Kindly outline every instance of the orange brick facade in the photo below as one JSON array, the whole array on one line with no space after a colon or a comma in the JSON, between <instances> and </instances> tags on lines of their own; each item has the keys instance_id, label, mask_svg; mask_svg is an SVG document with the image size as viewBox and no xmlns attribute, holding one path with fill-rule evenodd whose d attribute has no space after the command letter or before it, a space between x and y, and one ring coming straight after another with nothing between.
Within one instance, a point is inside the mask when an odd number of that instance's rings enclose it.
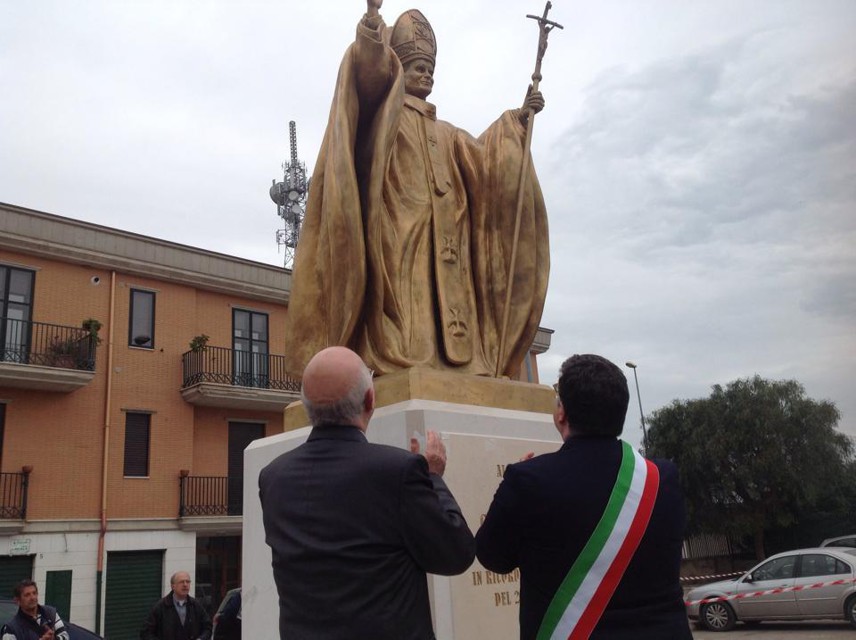
<instances>
[{"instance_id":1,"label":"orange brick facade","mask_svg":"<svg viewBox=\"0 0 856 640\"><path fill-rule=\"evenodd\" d=\"M197 593L213 608L228 588L239 585L243 445L230 447L230 429L248 428L262 437L282 432L282 409L299 396L296 388L275 389L273 364L262 382L254 377L250 389L230 378L238 361L233 314L239 309L267 319L267 353L259 362L282 358L289 275L287 270L38 212L0 204L0 265L9 273L33 273L29 313L0 320L5 347L0 358L0 472L11 495L0 495L0 597L7 597L12 576L34 578L46 599L63 595L49 586L56 578L68 578L70 591L61 603L63 616L112 637L135 637L134 629L115 626L124 617L133 628L154 599L169 589L169 575L178 570L191 571ZM36 352L71 332L78 332L87 318L101 322L93 371L72 371ZM125 440L127 412L149 414L148 473L141 477L125 477ZM150 348L130 344L131 290L154 292L154 338ZM209 335L206 361L226 378L188 383L183 358L194 336ZM111 578L134 553L148 554L158 566L154 584L144 591L131 582ZM192 508L181 514L181 477L215 482L217 492L189 498ZM4 304L21 301L20 295L0 290ZM22 500L20 479L28 483Z\"/></svg>"},{"instance_id":2,"label":"orange brick facade","mask_svg":"<svg viewBox=\"0 0 856 640\"><path fill-rule=\"evenodd\" d=\"M113 325L108 324L112 274L105 271L0 250L0 263L35 270L32 321L77 327L84 319L95 318L102 322L94 380L85 387L70 393L51 393L4 387L1 398L6 404L6 427L2 453L2 471L19 471L23 465L31 465L28 519L99 519L104 435L109 430L107 518L176 518L178 511L178 479L181 468L195 475L226 475L228 420L264 421L267 435L282 431L282 413L195 407L181 398L182 356L191 338L202 333L210 335L210 345L227 346L231 345L233 307L268 313L271 345L282 345L285 306L228 296L119 272L115 273L115 308ZM151 412L151 453L149 478L124 478L123 474L125 411ZM131 288L155 291L155 348L147 349L127 345ZM112 347L110 410L107 416L107 358Z\"/></svg>"}]
</instances>

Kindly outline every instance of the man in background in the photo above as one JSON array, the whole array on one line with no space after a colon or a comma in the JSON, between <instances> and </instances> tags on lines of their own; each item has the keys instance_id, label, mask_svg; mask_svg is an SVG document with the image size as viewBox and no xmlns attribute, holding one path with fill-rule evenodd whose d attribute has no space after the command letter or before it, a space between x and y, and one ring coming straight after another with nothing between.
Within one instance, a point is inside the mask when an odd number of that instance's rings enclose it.
<instances>
[{"instance_id":1,"label":"man in background","mask_svg":"<svg viewBox=\"0 0 856 640\"><path fill-rule=\"evenodd\" d=\"M209 640L212 632L212 621L200 602L190 596L191 577L187 572L179 571L172 575L170 580L171 592L157 602L151 611L140 633L141 640Z\"/></svg>"},{"instance_id":2,"label":"man in background","mask_svg":"<svg viewBox=\"0 0 856 640\"><path fill-rule=\"evenodd\" d=\"M42 640L69 640L68 633L62 620L55 609L47 605L38 605L38 588L34 581L25 578L14 587L14 598L19 607L17 614L3 626L0 636L3 640L28 640L35 638Z\"/></svg>"}]
</instances>

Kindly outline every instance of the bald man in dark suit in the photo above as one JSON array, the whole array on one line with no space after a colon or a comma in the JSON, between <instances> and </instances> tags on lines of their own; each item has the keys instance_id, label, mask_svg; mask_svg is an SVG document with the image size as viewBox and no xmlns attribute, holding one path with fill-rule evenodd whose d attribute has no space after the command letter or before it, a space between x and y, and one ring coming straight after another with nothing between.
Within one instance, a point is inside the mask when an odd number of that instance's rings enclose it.
<instances>
[{"instance_id":1,"label":"bald man in dark suit","mask_svg":"<svg viewBox=\"0 0 856 640\"><path fill-rule=\"evenodd\" d=\"M371 373L355 353L343 347L331 347L314 355L303 373L302 398L313 428L305 444L274 459L260 474L259 486L267 544L272 548L272 563L279 596L281 638L291 640L433 640L426 574L455 575L467 570L475 557L474 539L455 500L442 479L446 461L445 448L436 433L428 432L425 456L393 447L369 443L365 434L376 403Z\"/></svg>"}]
</instances>

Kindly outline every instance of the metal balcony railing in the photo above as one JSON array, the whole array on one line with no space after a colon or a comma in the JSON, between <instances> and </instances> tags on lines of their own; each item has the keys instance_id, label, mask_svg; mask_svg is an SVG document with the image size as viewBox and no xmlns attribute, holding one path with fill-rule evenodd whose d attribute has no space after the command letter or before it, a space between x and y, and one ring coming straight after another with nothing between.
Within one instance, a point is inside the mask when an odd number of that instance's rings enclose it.
<instances>
[{"instance_id":1,"label":"metal balcony railing","mask_svg":"<svg viewBox=\"0 0 856 640\"><path fill-rule=\"evenodd\" d=\"M219 347L206 346L202 350L185 352L182 357L183 365L183 389L201 383L216 383L236 386L299 392L301 383L299 379L289 377L285 371L284 356L261 353L256 353Z\"/></svg>"},{"instance_id":2,"label":"metal balcony railing","mask_svg":"<svg viewBox=\"0 0 856 640\"><path fill-rule=\"evenodd\" d=\"M243 507L243 478L239 477L211 476L195 476L185 475L180 475L180 491L179 514L180 518L191 516L227 516L242 515Z\"/></svg>"},{"instance_id":3,"label":"metal balcony railing","mask_svg":"<svg viewBox=\"0 0 856 640\"><path fill-rule=\"evenodd\" d=\"M26 518L29 471L25 470L25 472L17 473L0 473L0 519L22 520Z\"/></svg>"},{"instance_id":4,"label":"metal balcony railing","mask_svg":"<svg viewBox=\"0 0 856 640\"><path fill-rule=\"evenodd\" d=\"M58 367L86 371L95 371L96 338L87 329L0 317L0 361L24 364Z\"/></svg>"}]
</instances>

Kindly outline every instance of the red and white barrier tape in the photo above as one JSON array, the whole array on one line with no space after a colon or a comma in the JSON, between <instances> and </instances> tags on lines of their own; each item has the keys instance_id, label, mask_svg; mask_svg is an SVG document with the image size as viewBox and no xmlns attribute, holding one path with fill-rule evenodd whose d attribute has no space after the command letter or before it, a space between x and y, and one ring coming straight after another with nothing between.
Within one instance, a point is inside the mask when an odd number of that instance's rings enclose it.
<instances>
[{"instance_id":1,"label":"red and white barrier tape","mask_svg":"<svg viewBox=\"0 0 856 640\"><path fill-rule=\"evenodd\" d=\"M856 578L847 578L827 582L823 582L806 585L801 585L786 587L781 587L767 590L743 593L691 601L685 601L686 606L701 604L705 604L713 602L734 600L750 598L774 594L799 591L819 588L829 586L846 584L856 582Z\"/></svg>"},{"instance_id":2,"label":"red and white barrier tape","mask_svg":"<svg viewBox=\"0 0 856 640\"><path fill-rule=\"evenodd\" d=\"M742 571L738 572L734 572L725 574L721 574L700 576L695 576L681 577L679 581L686 581L709 580L739 576L740 576L746 573L746 571Z\"/></svg>"}]
</instances>

